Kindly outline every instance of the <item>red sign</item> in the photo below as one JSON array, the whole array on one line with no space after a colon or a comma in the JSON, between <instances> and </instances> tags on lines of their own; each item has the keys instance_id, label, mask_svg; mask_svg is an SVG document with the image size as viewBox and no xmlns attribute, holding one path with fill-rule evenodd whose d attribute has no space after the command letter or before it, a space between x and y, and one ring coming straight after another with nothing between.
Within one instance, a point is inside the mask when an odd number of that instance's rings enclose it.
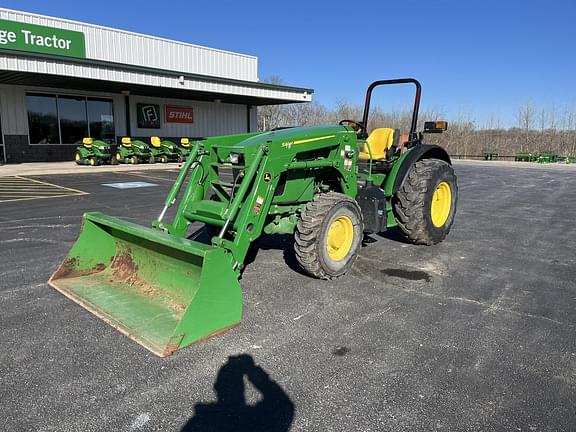
<instances>
[{"instance_id":1,"label":"red sign","mask_svg":"<svg viewBox=\"0 0 576 432\"><path fill-rule=\"evenodd\" d=\"M193 107L173 106L165 105L165 123L182 123L193 124Z\"/></svg>"}]
</instances>

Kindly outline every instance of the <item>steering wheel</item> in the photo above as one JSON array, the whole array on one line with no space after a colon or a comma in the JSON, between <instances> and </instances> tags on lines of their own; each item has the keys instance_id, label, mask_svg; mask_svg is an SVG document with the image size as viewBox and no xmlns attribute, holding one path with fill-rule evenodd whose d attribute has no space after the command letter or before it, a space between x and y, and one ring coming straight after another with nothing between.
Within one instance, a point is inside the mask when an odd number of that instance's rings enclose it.
<instances>
[{"instance_id":1,"label":"steering wheel","mask_svg":"<svg viewBox=\"0 0 576 432\"><path fill-rule=\"evenodd\" d=\"M339 121L339 125L348 126L352 127L356 132L356 133L360 133L360 132L365 130L365 128L362 122L346 119Z\"/></svg>"}]
</instances>

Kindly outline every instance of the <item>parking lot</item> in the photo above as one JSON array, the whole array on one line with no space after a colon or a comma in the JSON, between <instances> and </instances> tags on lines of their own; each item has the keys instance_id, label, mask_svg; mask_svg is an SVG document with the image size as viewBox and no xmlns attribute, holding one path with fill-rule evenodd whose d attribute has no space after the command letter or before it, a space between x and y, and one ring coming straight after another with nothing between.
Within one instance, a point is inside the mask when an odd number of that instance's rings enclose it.
<instances>
[{"instance_id":1,"label":"parking lot","mask_svg":"<svg viewBox=\"0 0 576 432\"><path fill-rule=\"evenodd\" d=\"M75 192L27 200L0 199L0 430L12 431L247 430L287 431L363 431L496 430L545 431L576 430L576 168L457 161L455 165L461 191L456 223L446 241L431 248L406 244L395 232L370 236L351 273L337 281L314 280L298 271L289 236L263 237L243 274L244 316L240 327L161 360L48 286L46 282L78 237L82 212L96 210L147 225L160 213L165 195L177 174L177 170L108 172L23 177L29 183L41 182ZM148 182L134 189L113 188L104 183Z\"/></svg>"}]
</instances>

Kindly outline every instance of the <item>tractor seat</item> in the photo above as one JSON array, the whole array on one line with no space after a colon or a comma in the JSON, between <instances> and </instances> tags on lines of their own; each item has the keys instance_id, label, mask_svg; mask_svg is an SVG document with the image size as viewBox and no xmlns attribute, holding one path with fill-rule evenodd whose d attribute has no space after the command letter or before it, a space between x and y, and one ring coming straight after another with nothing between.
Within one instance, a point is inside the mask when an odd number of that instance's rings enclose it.
<instances>
[{"instance_id":1,"label":"tractor seat","mask_svg":"<svg viewBox=\"0 0 576 432\"><path fill-rule=\"evenodd\" d=\"M150 141L153 147L158 148L162 147L161 146L161 141L159 137L157 136L152 136L150 139Z\"/></svg>"},{"instance_id":2,"label":"tractor seat","mask_svg":"<svg viewBox=\"0 0 576 432\"><path fill-rule=\"evenodd\" d=\"M122 146L127 147L131 147L132 144L131 139L130 137L123 137L121 140L121 142Z\"/></svg>"},{"instance_id":3,"label":"tractor seat","mask_svg":"<svg viewBox=\"0 0 576 432\"><path fill-rule=\"evenodd\" d=\"M370 134L366 140L362 149L359 153L359 160L379 160L387 158L387 152L392 146L397 147L400 136L400 132L398 129L388 128L375 128Z\"/></svg>"}]
</instances>

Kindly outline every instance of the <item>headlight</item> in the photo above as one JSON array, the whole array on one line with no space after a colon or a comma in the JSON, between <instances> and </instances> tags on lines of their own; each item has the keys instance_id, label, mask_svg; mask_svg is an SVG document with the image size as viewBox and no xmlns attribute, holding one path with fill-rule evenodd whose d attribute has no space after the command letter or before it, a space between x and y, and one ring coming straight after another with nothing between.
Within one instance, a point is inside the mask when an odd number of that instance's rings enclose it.
<instances>
[{"instance_id":1,"label":"headlight","mask_svg":"<svg viewBox=\"0 0 576 432\"><path fill-rule=\"evenodd\" d=\"M233 164L238 164L240 161L240 157L241 155L237 153L230 153L229 156L229 161Z\"/></svg>"}]
</instances>

